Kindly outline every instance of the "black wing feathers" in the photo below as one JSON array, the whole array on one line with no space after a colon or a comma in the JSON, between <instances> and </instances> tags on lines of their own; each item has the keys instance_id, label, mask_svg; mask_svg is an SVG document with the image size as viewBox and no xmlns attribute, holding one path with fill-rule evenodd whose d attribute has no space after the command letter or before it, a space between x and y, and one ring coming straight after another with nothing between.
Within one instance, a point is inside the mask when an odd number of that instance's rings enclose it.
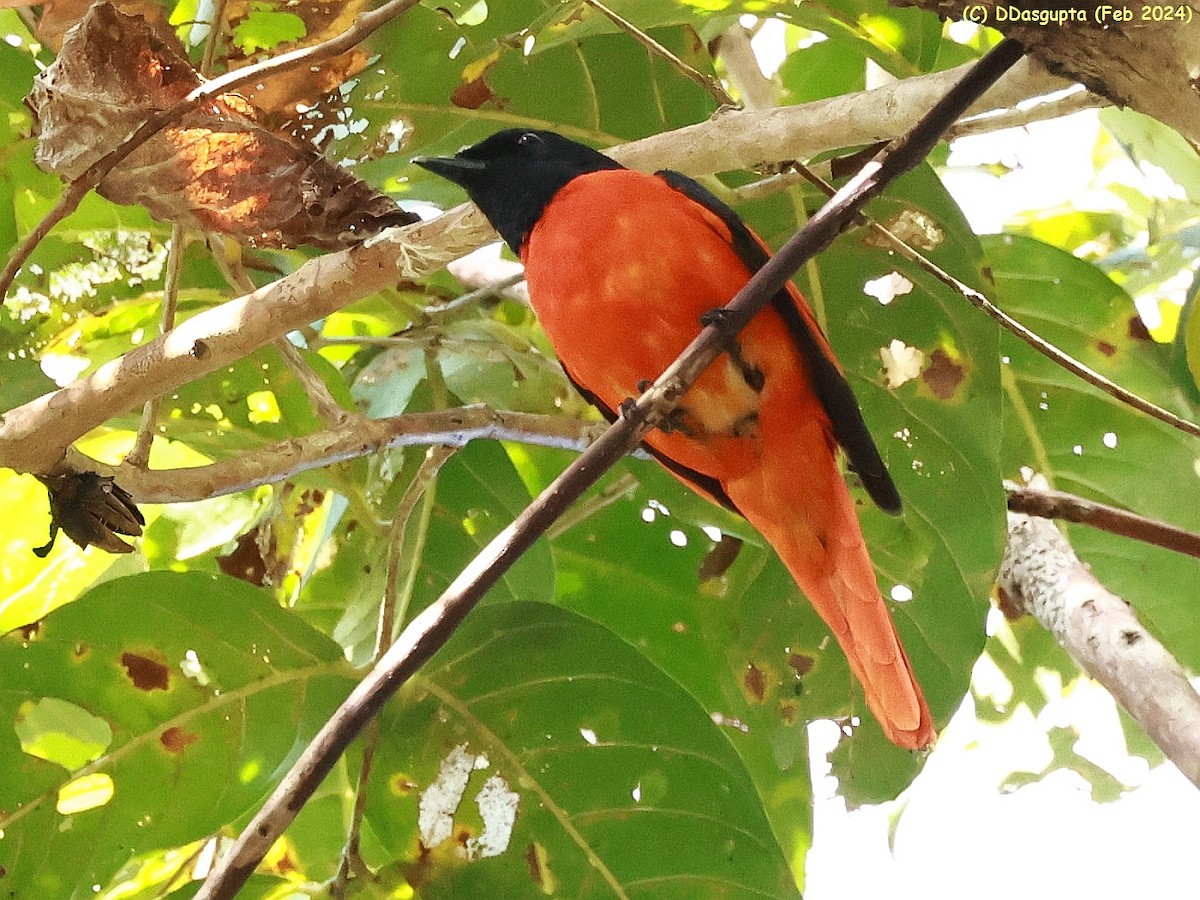
<instances>
[{"instance_id":1,"label":"black wing feathers","mask_svg":"<svg viewBox=\"0 0 1200 900\"><path fill-rule=\"evenodd\" d=\"M836 441L846 452L851 467L859 476L869 496L884 511L897 515L902 509L901 499L864 421L852 389L833 361L827 357L788 293L785 289L772 298L772 305L785 321L795 343L806 363L817 395L830 420ZM731 232L734 251L751 272L759 271L769 258L767 252L749 230L737 213L697 182L677 172L665 170L657 173L668 185L717 215Z\"/></svg>"}]
</instances>

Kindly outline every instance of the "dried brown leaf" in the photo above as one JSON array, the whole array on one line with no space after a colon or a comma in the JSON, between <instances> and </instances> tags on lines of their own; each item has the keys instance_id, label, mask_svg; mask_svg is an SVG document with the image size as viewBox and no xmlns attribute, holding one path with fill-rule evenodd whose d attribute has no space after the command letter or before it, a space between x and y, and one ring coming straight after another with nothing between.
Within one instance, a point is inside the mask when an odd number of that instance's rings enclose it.
<instances>
[{"instance_id":1,"label":"dried brown leaf","mask_svg":"<svg viewBox=\"0 0 1200 900\"><path fill-rule=\"evenodd\" d=\"M371 57L366 51L356 48L326 61L270 77L243 89L244 94L266 120L274 123L287 121L295 117L298 105L313 107L324 97L364 69ZM332 4L324 0L290 0L280 6L304 22L305 36L298 41L281 44L273 50L280 53L325 41L347 30L359 14L370 7L368 0L348 0ZM250 15L262 0L229 0L226 6L226 20L232 27ZM228 60L231 69L240 68L256 61L240 54L236 48L231 48Z\"/></svg>"},{"instance_id":2,"label":"dried brown leaf","mask_svg":"<svg viewBox=\"0 0 1200 900\"><path fill-rule=\"evenodd\" d=\"M102 181L97 191L115 203L144 205L156 218L234 236L259 246L312 245L332 249L356 242L384 228L417 220L385 195L321 157L312 147L261 127L255 107L239 95L227 94L196 110L145 143ZM204 82L188 62L171 29L153 26L143 15L127 15L109 3L96 4L67 36L57 60L38 77L26 102L37 117L39 132L36 160L41 168L72 180L156 112L168 108Z\"/></svg>"},{"instance_id":3,"label":"dried brown leaf","mask_svg":"<svg viewBox=\"0 0 1200 900\"><path fill-rule=\"evenodd\" d=\"M84 17L93 0L47 0L42 6L42 12L37 22L36 36L48 46L56 50L60 49L66 32ZM116 6L128 15L142 15L152 22L160 23L166 28L167 10L163 5L153 0L111 0Z\"/></svg>"}]
</instances>

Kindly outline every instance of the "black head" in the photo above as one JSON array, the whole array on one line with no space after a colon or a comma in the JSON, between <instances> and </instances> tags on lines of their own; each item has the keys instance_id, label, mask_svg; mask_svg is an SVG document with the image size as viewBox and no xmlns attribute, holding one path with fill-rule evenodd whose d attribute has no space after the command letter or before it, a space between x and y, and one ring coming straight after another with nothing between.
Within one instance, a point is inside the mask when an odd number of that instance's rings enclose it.
<instances>
[{"instance_id":1,"label":"black head","mask_svg":"<svg viewBox=\"0 0 1200 900\"><path fill-rule=\"evenodd\" d=\"M522 244L556 193L575 177L595 171L624 167L595 150L550 131L522 129L510 129L498 132L452 157L418 158L415 163L462 186L515 253L519 253Z\"/></svg>"}]
</instances>

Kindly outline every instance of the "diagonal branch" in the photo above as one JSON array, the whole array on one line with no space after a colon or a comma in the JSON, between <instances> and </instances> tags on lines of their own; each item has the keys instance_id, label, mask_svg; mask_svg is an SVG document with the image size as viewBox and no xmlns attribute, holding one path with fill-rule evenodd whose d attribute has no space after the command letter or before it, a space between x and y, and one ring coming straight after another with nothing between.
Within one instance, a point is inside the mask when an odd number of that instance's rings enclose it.
<instances>
[{"instance_id":1,"label":"diagonal branch","mask_svg":"<svg viewBox=\"0 0 1200 900\"><path fill-rule=\"evenodd\" d=\"M318 257L283 279L190 318L171 331L106 364L88 376L5 413L0 421L0 465L34 474L54 472L72 442L114 416L240 359L278 336L300 328L343 307L348 302L422 273L427 274L479 246L483 218L464 205L433 221L396 229L355 248ZM455 227L467 219L473 220L473 227Z\"/></svg>"},{"instance_id":2,"label":"diagonal branch","mask_svg":"<svg viewBox=\"0 0 1200 900\"><path fill-rule=\"evenodd\" d=\"M901 174L918 164L935 144L941 134L980 93L1023 56L1023 48L1008 39L991 51L903 137L873 160L772 257L726 307L720 325L708 325L661 377L586 451L580 456L468 565L439 598L415 618L391 648L323 726L197 893L198 900L232 898L335 764L341 754L388 700L445 642L479 600L576 499L668 413L698 375L718 356L733 334L780 291L797 268L830 243L853 220L865 203Z\"/></svg>"}]
</instances>

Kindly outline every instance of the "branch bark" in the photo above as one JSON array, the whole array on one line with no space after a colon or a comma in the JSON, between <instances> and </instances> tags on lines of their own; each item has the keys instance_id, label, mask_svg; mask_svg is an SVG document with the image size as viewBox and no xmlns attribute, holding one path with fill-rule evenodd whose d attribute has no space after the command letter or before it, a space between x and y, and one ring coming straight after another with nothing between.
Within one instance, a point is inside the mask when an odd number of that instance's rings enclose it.
<instances>
[{"instance_id":1,"label":"branch bark","mask_svg":"<svg viewBox=\"0 0 1200 900\"><path fill-rule=\"evenodd\" d=\"M792 106L720 113L707 121L643 139L613 149L610 155L631 168L650 170L666 166L696 176L812 157L832 150L877 144L906 133L972 66L968 64L950 70L909 78L875 89ZM983 114L1010 109L1023 101L1069 87L1073 82L1053 75L1035 62L1024 60L970 106L965 123L987 122Z\"/></svg>"},{"instance_id":2,"label":"branch bark","mask_svg":"<svg viewBox=\"0 0 1200 900\"><path fill-rule=\"evenodd\" d=\"M1085 525L1194 557L1200 557L1200 535L1195 533L1112 506L1060 491L1047 488L1009 486L1007 508L1012 512L1043 518L1061 519Z\"/></svg>"},{"instance_id":3,"label":"branch bark","mask_svg":"<svg viewBox=\"0 0 1200 900\"><path fill-rule=\"evenodd\" d=\"M1026 18L1010 15L1003 21L996 16L996 8L1019 9L1015 4L986 2L969 5L958 0L893 0L897 5L920 7L950 19L960 19L968 9L977 17L971 20L994 27L1029 46L1030 54L1055 73L1081 83L1117 105L1131 107L1175 128L1194 145L1200 142L1200 85L1194 75L1200 68L1200 4L1194 0L1170 4L1109 4L1085 0L1066 6L1020 4ZM1075 16L1058 22L1038 22L1037 14L1053 12ZM1112 13L1131 12L1133 21L1118 21Z\"/></svg>"},{"instance_id":4,"label":"branch bark","mask_svg":"<svg viewBox=\"0 0 1200 900\"><path fill-rule=\"evenodd\" d=\"M373 419L355 415L323 431L246 452L202 466L167 470L149 470L129 464L111 466L100 463L73 449L68 451L67 467L75 471L91 471L114 478L136 503L167 503L192 502L282 481L307 471L380 452L385 449L428 444L459 447L474 439L508 440L582 452L604 429L603 423L574 420L562 416L492 410L482 405Z\"/></svg>"},{"instance_id":5,"label":"branch bark","mask_svg":"<svg viewBox=\"0 0 1200 900\"><path fill-rule=\"evenodd\" d=\"M1140 725L1163 752L1193 783L1200 787L1200 699L1174 657L1141 625L1131 607L1096 580L1055 525L1047 520L1010 512L1008 543L998 582L1007 600L1035 617L1052 634L1085 673L1099 681Z\"/></svg>"}]
</instances>

